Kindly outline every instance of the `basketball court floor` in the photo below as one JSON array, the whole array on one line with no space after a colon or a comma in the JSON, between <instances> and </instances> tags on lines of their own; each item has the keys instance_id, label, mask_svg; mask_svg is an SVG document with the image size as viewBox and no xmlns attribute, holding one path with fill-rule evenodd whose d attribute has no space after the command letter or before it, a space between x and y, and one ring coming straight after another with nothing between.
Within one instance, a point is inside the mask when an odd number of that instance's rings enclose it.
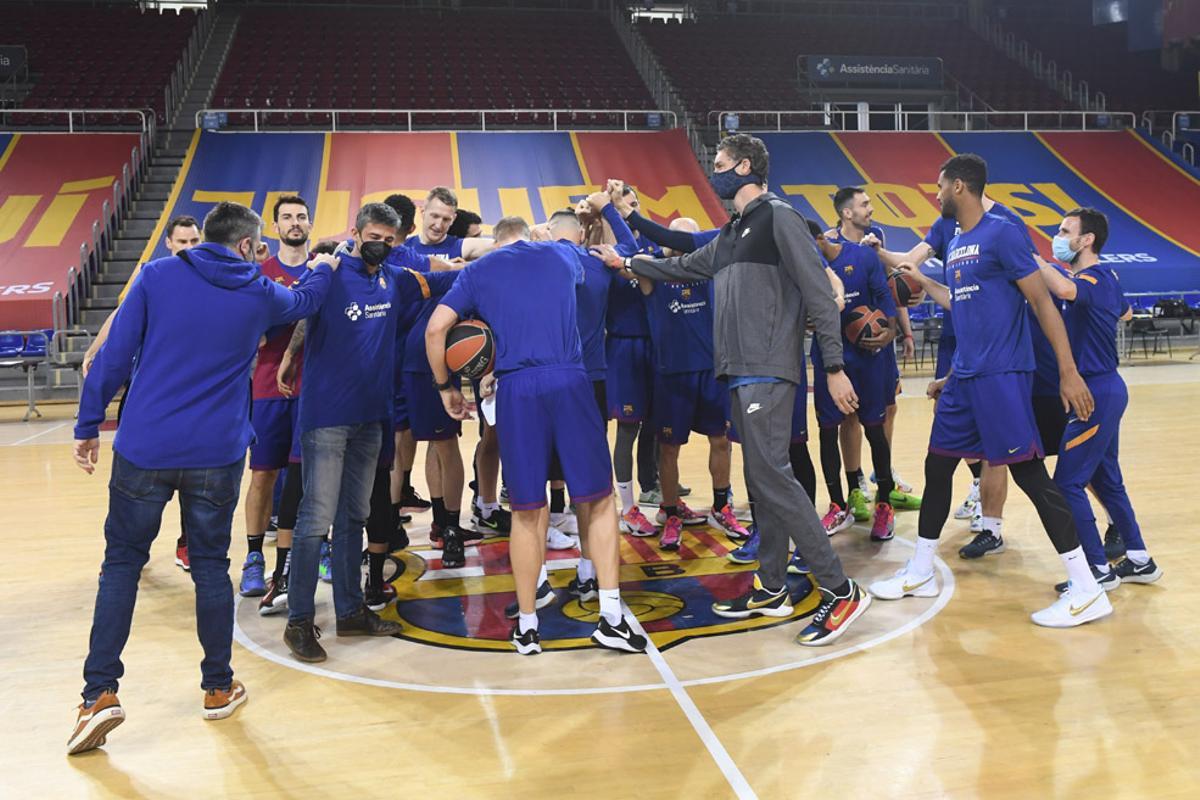
<instances>
[{"instance_id":1,"label":"basketball court floor","mask_svg":"<svg viewBox=\"0 0 1200 800\"><path fill-rule=\"evenodd\" d=\"M368 797L521 798L1199 797L1200 784L1200 589L1191 582L1200 565L1195 544L1200 364L1160 364L1123 370L1132 396L1121 435L1125 478L1147 541L1166 576L1154 586L1124 585L1113 594L1113 617L1066 631L1036 628L1027 615L1049 604L1063 571L1027 500L1011 486L1005 524L1006 553L977 562L960 561L956 550L969 538L966 523L950 520L942 540L938 598L875 604L833 648L796 647L797 619L732 623L711 616L709 603L742 590L752 573L725 560L729 541L712 529L691 530L678 554L659 552L653 539L622 542L622 593L655 644L647 656L621 656L585 646L596 612L565 593L577 552L548 553L559 603L541 611L545 653L526 659L509 651L503 607L514 598L504 542L488 541L469 551L465 568L446 570L424 543L428 515L416 517L404 572L396 581L400 602L385 613L405 626L402 639L336 639L327 584L318 589L318 617L330 659L315 666L293 661L281 640L284 617L260 618L251 600L238 606L234 668L251 698L232 720L203 721L191 581L172 563L179 507L172 501L143 577L120 697L129 717L101 750L68 760L64 746L74 720L102 550L111 433L94 477L77 470L70 458L73 407L48 405L40 422L19 423L21 409L0 409L0 461L6 556L0 563L0 651L4 720L0 733L0 798ZM833 539L849 573L865 583L893 572L911 554L918 512L899 512L895 541L872 545L863 523ZM898 470L919 489L933 404L923 398L926 378L905 382L894 449ZM683 453L682 475L697 509L710 499L705 445L696 439ZM817 604L808 580L792 579L798 619ZM235 578L246 548L240 507L231 552ZM970 474L961 468L956 477L956 502L966 491ZM734 489L745 501L738 462Z\"/></svg>"}]
</instances>

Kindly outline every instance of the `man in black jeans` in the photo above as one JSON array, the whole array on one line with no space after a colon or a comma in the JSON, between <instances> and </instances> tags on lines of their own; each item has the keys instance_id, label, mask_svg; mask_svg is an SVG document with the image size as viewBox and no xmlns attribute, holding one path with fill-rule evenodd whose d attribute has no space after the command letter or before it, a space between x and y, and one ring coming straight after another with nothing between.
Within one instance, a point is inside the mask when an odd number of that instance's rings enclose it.
<instances>
[{"instance_id":1,"label":"man in black jeans","mask_svg":"<svg viewBox=\"0 0 1200 800\"><path fill-rule=\"evenodd\" d=\"M697 251L676 258L654 259L639 255L616 264L609 249L605 260L612 266L624 266L635 274L658 280L715 280L714 358L717 377L727 380L732 391L732 421L741 436L749 490L754 497L760 535L759 569L752 587L745 595L713 605L714 613L732 619L762 615L786 619L794 613L785 581L788 533L820 586L823 600L811 622L796 638L798 645L821 646L835 641L870 605L870 596L845 575L808 495L793 474L789 461L791 418L801 370L806 315L811 318L823 357L831 397L845 414L857 410L857 399L843 370L839 311L806 222L790 205L766 190L769 156L763 141L741 133L721 141L714 161L713 188L722 199L732 201L736 213L713 240Z\"/></svg>"},{"instance_id":2,"label":"man in black jeans","mask_svg":"<svg viewBox=\"0 0 1200 800\"><path fill-rule=\"evenodd\" d=\"M106 546L84 674L86 683L76 725L67 745L71 755L99 747L125 716L116 694L123 667L119 658L129 634L140 574L159 529L163 507L178 490L189 539L199 638L205 655L201 667L204 718L227 718L247 698L244 686L233 678L231 664L233 597L227 553L246 451L254 436L250 423L250 367L265 329L292 322L311 314L325 297L337 260L324 255L309 264L314 268L303 286L291 291L261 276L255 261L263 221L249 208L223 201L204 219L205 244L146 264L114 318L109 337L86 378L75 433L74 459L85 472L93 473L99 457L98 431L114 393L132 376L128 405L116 435L105 532Z\"/></svg>"}]
</instances>

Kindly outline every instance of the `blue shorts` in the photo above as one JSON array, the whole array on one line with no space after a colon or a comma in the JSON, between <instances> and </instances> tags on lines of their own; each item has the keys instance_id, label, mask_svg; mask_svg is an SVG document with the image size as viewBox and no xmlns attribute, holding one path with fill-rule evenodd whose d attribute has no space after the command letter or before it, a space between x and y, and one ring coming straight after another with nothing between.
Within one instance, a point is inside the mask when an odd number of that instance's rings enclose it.
<instances>
[{"instance_id":1,"label":"blue shorts","mask_svg":"<svg viewBox=\"0 0 1200 800\"><path fill-rule=\"evenodd\" d=\"M546 504L546 488L554 455L560 453L563 476L573 501L586 503L601 499L612 493L612 468L604 426L598 413L595 389L582 368L550 366L524 369L500 377L497 387L496 424L505 479L512 509L516 511L538 509Z\"/></svg>"},{"instance_id":2,"label":"blue shorts","mask_svg":"<svg viewBox=\"0 0 1200 800\"><path fill-rule=\"evenodd\" d=\"M941 338L937 345L937 356L934 379L940 379L946 377L949 373L951 369L953 357L956 349L956 337Z\"/></svg>"},{"instance_id":3,"label":"blue shorts","mask_svg":"<svg viewBox=\"0 0 1200 800\"><path fill-rule=\"evenodd\" d=\"M901 377L898 360L894 343L887 347L881 354L881 356L887 358L889 362L889 385L891 389L888 396L887 402L887 406L893 406L896 402L896 398L901 392Z\"/></svg>"},{"instance_id":4,"label":"blue shorts","mask_svg":"<svg viewBox=\"0 0 1200 800\"><path fill-rule=\"evenodd\" d=\"M393 397L393 428L395 432L404 431L410 429L410 424L408 408L407 396L403 389L403 373L400 373L400 378L397 382Z\"/></svg>"},{"instance_id":5,"label":"blue shorts","mask_svg":"<svg viewBox=\"0 0 1200 800\"><path fill-rule=\"evenodd\" d=\"M1033 412L1031 397L1033 374L1029 372L1008 372L962 379L952 374L947 381L937 402L930 440L929 451L937 454L970 459L985 458L990 465L1003 465L1045 457Z\"/></svg>"},{"instance_id":6,"label":"blue shorts","mask_svg":"<svg viewBox=\"0 0 1200 800\"><path fill-rule=\"evenodd\" d=\"M894 403L897 375L894 357L889 358L886 350L873 356L861 354L845 365L844 370L854 389L859 401L857 416L860 423L865 426L875 426L883 423L888 406ZM846 417L834 403L828 389L828 377L819 361L814 358L814 404L819 427L837 427Z\"/></svg>"},{"instance_id":7,"label":"blue shorts","mask_svg":"<svg viewBox=\"0 0 1200 800\"><path fill-rule=\"evenodd\" d=\"M691 431L706 436L725 436L730 415L730 393L726 385L716 380L713 370L655 375L653 406L655 427L661 443L680 445L687 443Z\"/></svg>"},{"instance_id":8,"label":"blue shorts","mask_svg":"<svg viewBox=\"0 0 1200 800\"><path fill-rule=\"evenodd\" d=\"M298 419L299 403L297 399L276 398L252 401L251 421L256 439L250 450L250 469L254 471L266 471L286 468L294 439L298 442Z\"/></svg>"},{"instance_id":9,"label":"blue shorts","mask_svg":"<svg viewBox=\"0 0 1200 800\"><path fill-rule=\"evenodd\" d=\"M609 417L620 422L632 423L651 419L654 375L651 340L647 337L627 337L609 336L606 342L607 374L606 383L607 412Z\"/></svg>"},{"instance_id":10,"label":"blue shorts","mask_svg":"<svg viewBox=\"0 0 1200 800\"><path fill-rule=\"evenodd\" d=\"M452 418L446 413L440 394L434 387L431 373L405 372L403 380L404 392L407 398L408 418L413 437L417 441L433 441L450 439L459 436L461 432L461 422ZM452 375L452 380L456 386L461 386L460 380Z\"/></svg>"}]
</instances>

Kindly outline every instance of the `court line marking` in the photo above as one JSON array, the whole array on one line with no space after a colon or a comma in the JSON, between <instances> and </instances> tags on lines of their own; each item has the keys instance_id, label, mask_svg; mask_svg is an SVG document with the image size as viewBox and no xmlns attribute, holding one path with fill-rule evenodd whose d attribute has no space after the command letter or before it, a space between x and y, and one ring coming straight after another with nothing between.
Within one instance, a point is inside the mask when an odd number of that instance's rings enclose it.
<instances>
[{"instance_id":1,"label":"court line marking","mask_svg":"<svg viewBox=\"0 0 1200 800\"><path fill-rule=\"evenodd\" d=\"M757 796L740 770L688 693L627 605L622 602L622 609L632 629L646 638L646 654L698 736L738 798L757 800Z\"/></svg>"},{"instance_id":2,"label":"court line marking","mask_svg":"<svg viewBox=\"0 0 1200 800\"><path fill-rule=\"evenodd\" d=\"M627 685L623 686L526 689L481 686L445 686L412 683L361 676L297 661L288 655L270 651L249 637L238 623L237 611L243 599L238 594L235 598L234 640L255 655L284 667L323 677L369 686L439 694L517 696L573 696L615 694L670 689L666 683ZM870 649L904 635L922 625L942 610L950 601L957 589L952 570L938 557L933 560L943 580L942 590L933 604L919 615L899 627L853 646L812 658L736 673L679 681L682 687L706 685L765 676L822 663ZM893 540L915 550L915 543L905 539L897 538Z\"/></svg>"},{"instance_id":3,"label":"court line marking","mask_svg":"<svg viewBox=\"0 0 1200 800\"><path fill-rule=\"evenodd\" d=\"M64 421L19 440L11 443L5 446L13 447L25 444L41 436L58 430L70 424Z\"/></svg>"}]
</instances>

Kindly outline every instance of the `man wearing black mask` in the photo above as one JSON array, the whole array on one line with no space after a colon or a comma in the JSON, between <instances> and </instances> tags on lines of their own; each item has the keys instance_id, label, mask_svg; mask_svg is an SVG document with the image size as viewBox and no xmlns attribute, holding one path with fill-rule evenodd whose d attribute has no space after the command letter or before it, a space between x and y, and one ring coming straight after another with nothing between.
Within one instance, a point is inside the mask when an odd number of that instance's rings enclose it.
<instances>
[{"instance_id":1,"label":"man wearing black mask","mask_svg":"<svg viewBox=\"0 0 1200 800\"><path fill-rule=\"evenodd\" d=\"M303 494L293 541L288 621L283 638L297 659L312 662L326 659L314 621L314 600L321 543L332 524L332 584L338 636L384 636L399 633L400 625L383 620L365 606L361 586L362 530L370 510L370 498L384 433L391 431L393 368L397 318L402 308L432 296L431 286L443 293L451 285L457 273L424 274L383 264L400 237L400 221L395 211L383 203L369 203L359 210L353 231L353 245L339 248L343 269L318 312L308 320L304 336L304 379L301 386L299 419L303 468Z\"/></svg>"}]
</instances>

